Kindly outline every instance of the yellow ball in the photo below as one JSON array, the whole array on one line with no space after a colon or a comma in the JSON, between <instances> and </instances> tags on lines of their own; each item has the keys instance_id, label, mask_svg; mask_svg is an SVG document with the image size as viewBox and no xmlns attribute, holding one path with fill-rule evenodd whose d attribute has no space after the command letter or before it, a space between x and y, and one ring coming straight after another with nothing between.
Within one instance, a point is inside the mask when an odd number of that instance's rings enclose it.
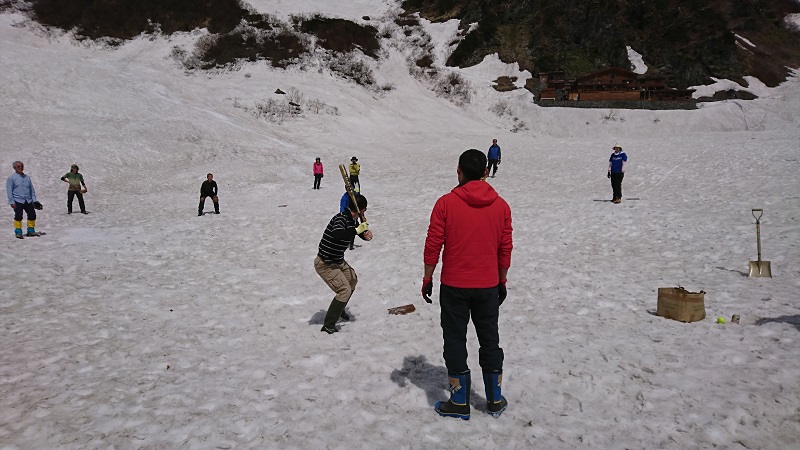
<instances>
[{"instance_id":1,"label":"yellow ball","mask_svg":"<svg viewBox=\"0 0 800 450\"><path fill-rule=\"evenodd\" d=\"M717 319L717 323L721 324L725 324L726 323L726 319L723 317L718 317Z\"/></svg>"}]
</instances>

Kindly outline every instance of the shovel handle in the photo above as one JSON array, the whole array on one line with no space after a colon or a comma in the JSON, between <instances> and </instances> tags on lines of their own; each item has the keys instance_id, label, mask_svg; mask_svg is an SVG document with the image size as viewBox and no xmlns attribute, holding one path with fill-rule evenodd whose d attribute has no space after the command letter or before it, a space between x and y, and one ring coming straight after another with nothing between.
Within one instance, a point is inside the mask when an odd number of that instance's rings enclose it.
<instances>
[{"instance_id":1,"label":"shovel handle","mask_svg":"<svg viewBox=\"0 0 800 450\"><path fill-rule=\"evenodd\" d=\"M758 208L756 209L752 209L752 216L756 219L757 241L757 260L760 266L761 260L761 249L760 226L760 219L763 214L763 209ZM759 212L758 216L756 216L756 212Z\"/></svg>"}]
</instances>

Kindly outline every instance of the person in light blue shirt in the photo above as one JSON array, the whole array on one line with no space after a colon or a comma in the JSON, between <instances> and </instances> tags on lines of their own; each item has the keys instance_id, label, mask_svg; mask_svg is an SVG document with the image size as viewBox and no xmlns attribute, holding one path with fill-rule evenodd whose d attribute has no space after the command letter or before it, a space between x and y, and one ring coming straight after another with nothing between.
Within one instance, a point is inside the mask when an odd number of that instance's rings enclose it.
<instances>
[{"instance_id":1,"label":"person in light blue shirt","mask_svg":"<svg viewBox=\"0 0 800 450\"><path fill-rule=\"evenodd\" d=\"M37 209L42 209L42 205L37 200L35 191L30 177L23 172L24 168L24 164L19 161L15 161L12 166L16 172L8 177L6 184L7 196L9 204L14 211L14 222L15 236L20 239L23 239L22 228L22 223L23 211L27 216L27 236L38 236L35 230L36 212Z\"/></svg>"}]
</instances>

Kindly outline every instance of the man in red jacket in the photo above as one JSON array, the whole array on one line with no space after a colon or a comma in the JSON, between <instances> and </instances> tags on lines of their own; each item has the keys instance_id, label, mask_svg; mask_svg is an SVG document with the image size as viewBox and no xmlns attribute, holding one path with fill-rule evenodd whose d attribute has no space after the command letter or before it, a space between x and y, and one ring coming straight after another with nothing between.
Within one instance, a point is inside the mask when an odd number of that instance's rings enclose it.
<instances>
[{"instance_id":1,"label":"man in red jacket","mask_svg":"<svg viewBox=\"0 0 800 450\"><path fill-rule=\"evenodd\" d=\"M499 345L498 321L499 307L506 298L506 276L510 264L512 248L512 225L510 208L489 184L482 180L487 170L487 160L484 152L471 148L460 156L457 170L459 185L450 192L438 199L432 211L424 251L424 276L422 286L422 297L430 304L433 286L432 277L442 251L442 266L440 291L441 319L444 341L444 356L449 378L451 397L447 402L437 402L435 408L439 415L469 420L471 377L467 362L466 336L468 323L472 319L480 345L479 356L487 400L487 412L497 418L507 407L507 401L501 394L502 370L504 354Z\"/></svg>"}]
</instances>

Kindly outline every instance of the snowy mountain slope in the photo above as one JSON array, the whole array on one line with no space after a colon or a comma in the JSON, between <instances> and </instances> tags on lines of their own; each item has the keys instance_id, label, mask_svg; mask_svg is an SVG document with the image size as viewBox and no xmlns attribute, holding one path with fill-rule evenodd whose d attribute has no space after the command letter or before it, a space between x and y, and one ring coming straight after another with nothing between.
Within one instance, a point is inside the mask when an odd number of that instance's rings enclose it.
<instances>
[{"instance_id":1,"label":"snowy mountain slope","mask_svg":"<svg viewBox=\"0 0 800 450\"><path fill-rule=\"evenodd\" d=\"M798 154L800 106L797 77L751 102L733 101L704 105L697 111L614 111L537 108L523 89L501 94L490 88L491 81L516 70L491 58L461 73L474 86L473 102L460 109L407 74L402 46L388 47L375 76L395 89L380 95L324 73L274 70L257 63L223 74L185 74L168 55L174 45L190 45L196 35L134 40L115 50L73 43L67 36L48 38L14 14L0 16L0 165L9 175L12 160L23 160L45 208L36 224L46 237L18 241L12 237L10 208L3 237L0 291L0 442L4 448L702 448L789 448L800 434L797 351L800 256ZM501 341L506 353L504 392L511 406L498 420L480 413L484 402L474 333L470 332L470 364L474 371L473 418L468 423L436 417L432 404L447 397L437 305L420 302L421 253L431 205L454 185L457 156L466 148L487 149L494 137L503 148L504 162L492 183L513 208L515 249L509 279L509 298L501 310ZM374 240L346 254L361 280L348 311L356 318L333 337L318 331L331 295L311 266L324 225L337 210L342 189L335 165L358 157ZM279 124L260 119L239 106L274 97L276 89L297 91L339 109L339 115L309 112ZM654 316L657 288L679 285L706 292L707 320L685 325ZM88 216L67 216L61 175L78 162L89 186ZM611 197L605 166L614 143L621 143L631 159L621 206L601 201ZM753 207L763 207L763 258L772 262L774 279L746 278L747 262L756 258ZM323 2L296 2L299 12L321 11L356 18L386 11L376 0L334 8ZM219 181L222 214L196 217L198 190L208 171ZM529 130L511 133L512 116L499 117L488 109L503 100ZM319 155L327 168L321 191L311 190L311 162ZM407 316L387 316L386 308L414 302L419 310ZM716 325L715 317L741 314L742 324ZM440 28L432 36L448 38Z\"/></svg>"}]
</instances>

